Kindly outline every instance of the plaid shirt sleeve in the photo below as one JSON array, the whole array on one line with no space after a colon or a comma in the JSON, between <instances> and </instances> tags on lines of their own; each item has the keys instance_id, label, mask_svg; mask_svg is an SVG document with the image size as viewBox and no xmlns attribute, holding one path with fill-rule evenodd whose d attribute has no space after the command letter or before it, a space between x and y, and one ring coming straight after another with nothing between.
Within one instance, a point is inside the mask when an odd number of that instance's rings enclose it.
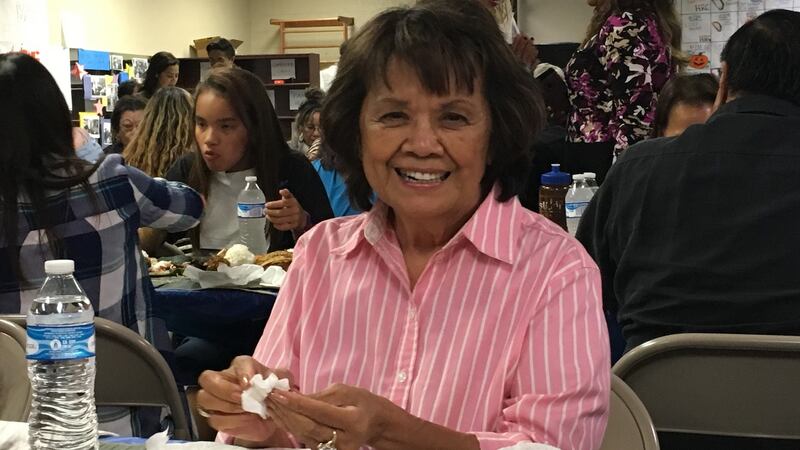
<instances>
[{"instance_id":1,"label":"plaid shirt sleeve","mask_svg":"<svg viewBox=\"0 0 800 450\"><path fill-rule=\"evenodd\" d=\"M128 178L133 188L135 200L141 213L141 225L148 227L174 232L184 231L197 225L203 211L202 199L198 193L184 184L159 178L152 178L134 167L126 166L128 173Z\"/></svg>"}]
</instances>

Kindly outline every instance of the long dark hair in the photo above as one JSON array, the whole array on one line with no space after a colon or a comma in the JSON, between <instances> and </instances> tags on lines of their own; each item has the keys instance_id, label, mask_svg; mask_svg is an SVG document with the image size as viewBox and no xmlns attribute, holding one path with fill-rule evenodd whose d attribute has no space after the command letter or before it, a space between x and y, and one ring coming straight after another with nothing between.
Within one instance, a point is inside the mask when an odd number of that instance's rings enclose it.
<instances>
[{"instance_id":1,"label":"long dark hair","mask_svg":"<svg viewBox=\"0 0 800 450\"><path fill-rule=\"evenodd\" d=\"M280 163L291 151L283 136L279 121L261 80L252 73L237 67L214 69L205 81L201 82L195 90L195 114L197 97L209 91L227 100L247 130L247 143L243 158L249 158L255 170L259 185L269 202L280 199L278 181ZM211 172L202 158L200 143L196 143L196 156L187 181L190 186L207 197L209 193L210 177ZM190 234L193 247L199 250L199 226L194 228ZM269 224L271 233L274 228Z\"/></svg>"},{"instance_id":2,"label":"long dark hair","mask_svg":"<svg viewBox=\"0 0 800 450\"><path fill-rule=\"evenodd\" d=\"M599 32L606 20L613 14L627 11L640 10L654 14L658 23L661 37L670 47L674 67L683 67L687 60L681 49L682 31L680 19L676 10L674 0L601 0L595 10L584 39L584 44Z\"/></svg>"},{"instance_id":3,"label":"long dark hair","mask_svg":"<svg viewBox=\"0 0 800 450\"><path fill-rule=\"evenodd\" d=\"M149 60L145 78L141 92L148 99L153 96L158 87L158 83L160 74L169 67L177 64L180 62L170 52L162 51L153 55Z\"/></svg>"},{"instance_id":4,"label":"long dark hair","mask_svg":"<svg viewBox=\"0 0 800 450\"><path fill-rule=\"evenodd\" d=\"M10 263L17 276L21 277L19 261L19 195L25 195L32 206L37 228L45 233L50 250L55 257L64 257L61 241L52 229L63 215L64 211L58 212L46 206L46 191L63 191L79 185L92 199L96 197L87 180L96 167L78 158L73 147L71 118L66 102L55 81L45 67L32 57L18 53L0 55L0 123L0 205L2 217L0 234L6 242L4 260Z\"/></svg>"}]
</instances>

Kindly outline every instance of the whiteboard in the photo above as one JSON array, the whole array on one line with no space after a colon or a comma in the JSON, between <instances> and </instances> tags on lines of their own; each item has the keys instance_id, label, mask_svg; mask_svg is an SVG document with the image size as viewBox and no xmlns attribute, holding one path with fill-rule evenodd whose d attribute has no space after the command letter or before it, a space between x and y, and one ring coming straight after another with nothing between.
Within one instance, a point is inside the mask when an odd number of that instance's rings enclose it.
<instances>
[{"instance_id":1,"label":"whiteboard","mask_svg":"<svg viewBox=\"0 0 800 450\"><path fill-rule=\"evenodd\" d=\"M682 50L688 54L691 61L687 71L696 73L701 72L712 72L721 66L720 56L725 44L731 35L742 25L766 11L774 9L786 9L800 11L800 0L680 0L676 3L680 10L682 25ZM706 57L692 58L702 56L707 57L707 64L700 68L699 63L706 61Z\"/></svg>"}]
</instances>

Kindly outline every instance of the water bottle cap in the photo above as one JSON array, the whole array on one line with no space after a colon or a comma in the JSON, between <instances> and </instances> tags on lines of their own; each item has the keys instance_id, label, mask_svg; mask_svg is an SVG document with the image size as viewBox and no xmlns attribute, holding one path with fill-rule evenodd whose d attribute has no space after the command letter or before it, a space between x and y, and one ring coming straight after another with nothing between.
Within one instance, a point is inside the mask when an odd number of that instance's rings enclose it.
<instances>
[{"instance_id":1,"label":"water bottle cap","mask_svg":"<svg viewBox=\"0 0 800 450\"><path fill-rule=\"evenodd\" d=\"M585 172L583 174L585 178L596 178L596 173L590 172Z\"/></svg>"},{"instance_id":2,"label":"water bottle cap","mask_svg":"<svg viewBox=\"0 0 800 450\"><path fill-rule=\"evenodd\" d=\"M560 171L560 164L551 164L551 171L545 173L541 175L541 185L569 185L571 180L570 174Z\"/></svg>"},{"instance_id":3,"label":"water bottle cap","mask_svg":"<svg viewBox=\"0 0 800 450\"><path fill-rule=\"evenodd\" d=\"M586 179L584 174L576 174L571 176L574 181L578 181Z\"/></svg>"},{"instance_id":4,"label":"water bottle cap","mask_svg":"<svg viewBox=\"0 0 800 450\"><path fill-rule=\"evenodd\" d=\"M49 275L63 275L72 274L74 271L74 260L51 260L45 261L44 267L45 269L45 273Z\"/></svg>"},{"instance_id":5,"label":"water bottle cap","mask_svg":"<svg viewBox=\"0 0 800 450\"><path fill-rule=\"evenodd\" d=\"M257 176L246 176L245 179L246 182L256 182L257 180Z\"/></svg>"}]
</instances>

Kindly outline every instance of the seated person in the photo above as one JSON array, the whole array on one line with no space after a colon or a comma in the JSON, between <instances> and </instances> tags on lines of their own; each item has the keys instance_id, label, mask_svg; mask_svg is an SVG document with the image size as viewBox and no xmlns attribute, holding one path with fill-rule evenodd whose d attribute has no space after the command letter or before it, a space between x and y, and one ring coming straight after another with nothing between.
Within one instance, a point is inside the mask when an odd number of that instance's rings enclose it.
<instances>
[{"instance_id":1,"label":"seated person","mask_svg":"<svg viewBox=\"0 0 800 450\"><path fill-rule=\"evenodd\" d=\"M218 38L213 40L205 47L208 55L210 64L212 68L233 67L235 58L235 49L231 43L231 42L224 38Z\"/></svg>"},{"instance_id":2,"label":"seated person","mask_svg":"<svg viewBox=\"0 0 800 450\"><path fill-rule=\"evenodd\" d=\"M615 310L629 349L659 336L689 332L747 333L800 335L800 279L797 275L797 248L800 243L800 191L797 184L800 155L800 13L774 9L743 25L728 41L722 53L722 74L716 111L705 124L691 126L680 136L646 141L627 150L616 163L583 216L577 236L597 262L603 275L604 307Z\"/></svg>"},{"instance_id":3,"label":"seated person","mask_svg":"<svg viewBox=\"0 0 800 450\"><path fill-rule=\"evenodd\" d=\"M123 152L123 156L128 164L141 170L151 176L158 177L164 177L166 173L180 157L194 151L193 103L190 94L182 88L169 86L158 90L148 102L142 119L137 131Z\"/></svg>"},{"instance_id":4,"label":"seated person","mask_svg":"<svg viewBox=\"0 0 800 450\"><path fill-rule=\"evenodd\" d=\"M250 72L235 67L214 70L195 90L194 136L197 150L178 159L166 175L167 179L185 182L200 192L207 200L206 211L199 225L189 232L193 248L196 252L209 251L215 252L240 241L236 208L238 195L245 186L245 177L255 175L259 186L267 198L267 226L265 230L271 251L292 248L297 238L314 225L333 216L323 187L312 166L304 156L292 152L283 139L276 114L260 81ZM164 232L150 238L146 249L158 247L166 238Z\"/></svg>"},{"instance_id":5,"label":"seated person","mask_svg":"<svg viewBox=\"0 0 800 450\"><path fill-rule=\"evenodd\" d=\"M719 86L717 79L711 74L696 74L692 75L678 74L666 83L659 96L653 128L653 137L670 137L679 135L687 128L692 125L705 123L711 115Z\"/></svg>"},{"instance_id":6,"label":"seated person","mask_svg":"<svg viewBox=\"0 0 800 450\"><path fill-rule=\"evenodd\" d=\"M288 144L294 150L308 157L308 159L312 160L317 158L314 154L310 154L309 151L313 143L321 137L320 124L320 112L322 107L322 103L325 94L321 90L314 88L308 88L305 92L306 99L299 108L292 129L292 138Z\"/></svg>"},{"instance_id":7,"label":"seated person","mask_svg":"<svg viewBox=\"0 0 800 450\"><path fill-rule=\"evenodd\" d=\"M309 154L314 156L312 163L324 186L332 209L335 217L340 217L359 214L362 210L354 206L351 202L344 178L337 168L336 161L336 154L323 144L322 139L317 139L310 148Z\"/></svg>"},{"instance_id":8,"label":"seated person","mask_svg":"<svg viewBox=\"0 0 800 450\"><path fill-rule=\"evenodd\" d=\"M226 371L202 373L198 404L223 441L251 447L458 449L540 448L535 442L567 450L597 450L605 429L609 397L609 351L601 308L599 271L579 244L547 219L525 210L515 198L524 181L541 102L532 78L517 61L487 11L475 1L423 0L410 7L386 10L370 21L350 40L321 117L326 142L340 158L353 202L369 213L324 222L304 235L295 248L295 257L254 357L239 356ZM291 378L293 391L274 391L265 401L269 419L241 410L243 378L274 373ZM369 196L374 188L379 200L373 205Z\"/></svg>"},{"instance_id":9,"label":"seated person","mask_svg":"<svg viewBox=\"0 0 800 450\"><path fill-rule=\"evenodd\" d=\"M60 90L47 69L34 59L24 54L9 53L0 56L0 92L5 100L0 103L0 123L4 124L4 137L0 142L0 261L4 270L0 270L0 313L26 313L45 278L44 260L69 258L75 261L75 277L86 292L97 315L124 325L150 339L152 314L151 289L139 247L136 229L140 226L156 226L175 233L196 226L202 211L202 200L195 191L181 184L152 179L137 169L125 165L119 155L109 155L95 164L90 164L76 157L72 146L70 114Z\"/></svg>"},{"instance_id":10,"label":"seated person","mask_svg":"<svg viewBox=\"0 0 800 450\"><path fill-rule=\"evenodd\" d=\"M115 105L111 118L112 144L103 149L104 154L121 154L126 145L130 142L143 118L144 114L144 110L147 104L146 100L141 97L129 95L121 98Z\"/></svg>"}]
</instances>

